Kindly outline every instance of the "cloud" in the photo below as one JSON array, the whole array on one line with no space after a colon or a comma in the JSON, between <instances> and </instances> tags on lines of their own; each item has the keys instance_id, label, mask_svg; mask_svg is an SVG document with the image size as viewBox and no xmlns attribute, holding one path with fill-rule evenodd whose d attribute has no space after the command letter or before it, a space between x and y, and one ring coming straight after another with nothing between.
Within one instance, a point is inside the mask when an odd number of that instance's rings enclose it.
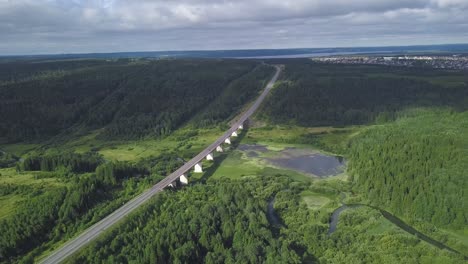
<instances>
[{"instance_id":1,"label":"cloud","mask_svg":"<svg viewBox=\"0 0 468 264\"><path fill-rule=\"evenodd\" d=\"M424 44L452 42L468 42L468 1L464 0L284 0L154 0L0 0L0 33L2 37L0 44L0 54L17 54L154 50L195 49L278 48L296 47L393 45Z\"/></svg>"}]
</instances>

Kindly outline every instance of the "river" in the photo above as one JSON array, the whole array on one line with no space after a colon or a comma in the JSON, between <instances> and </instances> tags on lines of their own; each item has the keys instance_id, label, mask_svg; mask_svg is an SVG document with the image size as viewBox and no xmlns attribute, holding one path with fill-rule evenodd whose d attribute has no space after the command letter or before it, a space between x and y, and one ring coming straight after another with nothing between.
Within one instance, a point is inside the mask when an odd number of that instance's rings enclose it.
<instances>
[{"instance_id":1,"label":"river","mask_svg":"<svg viewBox=\"0 0 468 264\"><path fill-rule=\"evenodd\" d=\"M349 205L344 205L336 209L332 214L330 220L330 225L328 233L329 236L337 230L337 226L340 214L347 209L351 209L361 207L368 207L379 211L382 215L386 219L406 232L417 237L418 238L440 249L445 249L451 252L459 254L464 256L465 260L468 260L468 257L456 250L440 242L435 240L420 232L415 229L411 226L407 224L401 219L395 216L389 212L376 207L363 204L351 204Z\"/></svg>"},{"instance_id":2,"label":"river","mask_svg":"<svg viewBox=\"0 0 468 264\"><path fill-rule=\"evenodd\" d=\"M275 198L273 197L268 201L267 212L267 217L270 223L273 227L278 228L283 226L282 222L278 215L276 213L274 207Z\"/></svg>"}]
</instances>

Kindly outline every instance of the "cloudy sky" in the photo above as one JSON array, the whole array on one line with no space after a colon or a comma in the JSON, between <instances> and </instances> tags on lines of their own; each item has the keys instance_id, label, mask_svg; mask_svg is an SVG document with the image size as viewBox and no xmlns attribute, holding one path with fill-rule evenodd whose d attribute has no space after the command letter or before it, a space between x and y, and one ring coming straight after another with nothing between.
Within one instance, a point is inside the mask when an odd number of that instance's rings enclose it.
<instances>
[{"instance_id":1,"label":"cloudy sky","mask_svg":"<svg viewBox=\"0 0 468 264\"><path fill-rule=\"evenodd\" d=\"M468 0L152 0L0 0L0 55L23 54L135 51L276 48L374 46L428 44L468 43Z\"/></svg>"}]
</instances>

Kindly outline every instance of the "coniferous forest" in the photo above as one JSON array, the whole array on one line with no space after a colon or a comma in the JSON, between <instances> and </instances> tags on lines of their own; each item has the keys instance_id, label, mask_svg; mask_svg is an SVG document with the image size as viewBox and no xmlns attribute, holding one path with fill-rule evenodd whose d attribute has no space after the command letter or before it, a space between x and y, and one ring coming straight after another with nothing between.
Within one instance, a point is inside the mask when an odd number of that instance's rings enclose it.
<instances>
[{"instance_id":1,"label":"coniferous forest","mask_svg":"<svg viewBox=\"0 0 468 264\"><path fill-rule=\"evenodd\" d=\"M273 64L282 64L284 68L279 80L249 124L223 153L215 153L215 161L203 161L204 174L189 173L189 185L165 190L68 259L65 263L465 263L468 255L468 75L461 71L365 65L337 65L316 63L306 59L244 60L216 59L106 59L56 60L0 60L0 263L35 263L178 168L221 135L231 121L255 99L274 72ZM344 160L344 172L328 177L320 177L274 165L270 162L280 151L297 150L312 150ZM331 230L333 214L342 208L335 229ZM249 146L257 148L254 152L241 149ZM423 235L411 234L410 227ZM438 243L428 242L425 235Z\"/></svg>"},{"instance_id":2,"label":"coniferous forest","mask_svg":"<svg viewBox=\"0 0 468 264\"><path fill-rule=\"evenodd\" d=\"M354 189L363 193L370 203L377 205L383 205L399 215L414 219L430 222L441 227L452 227L458 229L462 229L468 225L468 196L466 192L468 188L467 174L468 170L468 137L468 113L455 113L437 112L428 114L408 113L409 116L391 124L371 129L362 133L359 138L351 143L349 172L355 185Z\"/></svg>"},{"instance_id":3,"label":"coniferous forest","mask_svg":"<svg viewBox=\"0 0 468 264\"><path fill-rule=\"evenodd\" d=\"M164 136L176 129L216 99L221 107L217 107L216 115L207 112L200 124L218 122L227 118L240 106L255 95L261 87L261 82L267 79L272 72L268 66L248 61L220 61L216 60L204 61L177 60L133 62L118 60L104 63L91 61L68 65L63 62L47 63L51 65L38 64L33 70L31 64L19 65L8 76L6 71L0 90L0 114L3 119L0 125L0 136L10 142L50 137L75 127L86 129L104 128L101 134L102 139L118 138L132 139L147 136ZM41 77L30 79L21 78L22 74ZM53 75L59 71L63 74ZM235 89L239 94L231 92Z\"/></svg>"},{"instance_id":4,"label":"coniferous forest","mask_svg":"<svg viewBox=\"0 0 468 264\"><path fill-rule=\"evenodd\" d=\"M268 119L275 123L291 123L306 126L340 126L364 124L374 122L394 120L400 111L410 107L439 107L450 106L459 111L466 110L468 106L468 92L466 85L468 76L462 72L445 71L423 68L410 68L357 65L336 65L318 64L308 60L292 60L284 71L287 77L272 94L271 100L268 100L262 113Z\"/></svg>"}]
</instances>

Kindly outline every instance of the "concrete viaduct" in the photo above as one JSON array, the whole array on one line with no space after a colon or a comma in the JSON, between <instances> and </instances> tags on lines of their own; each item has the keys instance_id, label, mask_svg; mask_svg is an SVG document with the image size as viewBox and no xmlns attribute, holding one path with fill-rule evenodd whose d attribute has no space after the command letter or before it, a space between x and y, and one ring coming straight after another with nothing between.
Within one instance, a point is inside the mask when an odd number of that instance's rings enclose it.
<instances>
[{"instance_id":1,"label":"concrete viaduct","mask_svg":"<svg viewBox=\"0 0 468 264\"><path fill-rule=\"evenodd\" d=\"M100 221L90 227L79 235L64 244L39 262L46 264L59 263L75 253L80 249L97 237L103 232L150 199L151 197L160 192L167 187L174 186L178 180L181 184L188 184L188 173L192 170L197 173L202 171L201 161L205 159L212 160L214 151L223 152L222 144L231 144L231 138L236 137L238 132L242 129L246 121L259 107L277 80L282 68L281 66L275 66L276 70L274 75L268 83L263 91L247 111L243 113L239 119L220 137L214 142L193 158L187 162L178 169L156 184L151 188L145 191L128 202Z\"/></svg>"},{"instance_id":2,"label":"concrete viaduct","mask_svg":"<svg viewBox=\"0 0 468 264\"><path fill-rule=\"evenodd\" d=\"M182 166L172 174L169 176L175 176L173 177L167 177L167 179L177 178L165 187L176 187L179 182L182 186L188 184L188 174L191 170L195 173L203 173L202 164L202 159L210 160L214 160L214 152L224 152L223 144L231 144L232 137L237 137L239 132L243 129L244 125L242 122L236 129L235 128L234 126L215 142L198 155L185 164L189 164L190 166ZM230 133L231 129L235 130ZM193 166L192 168L189 167Z\"/></svg>"}]
</instances>

